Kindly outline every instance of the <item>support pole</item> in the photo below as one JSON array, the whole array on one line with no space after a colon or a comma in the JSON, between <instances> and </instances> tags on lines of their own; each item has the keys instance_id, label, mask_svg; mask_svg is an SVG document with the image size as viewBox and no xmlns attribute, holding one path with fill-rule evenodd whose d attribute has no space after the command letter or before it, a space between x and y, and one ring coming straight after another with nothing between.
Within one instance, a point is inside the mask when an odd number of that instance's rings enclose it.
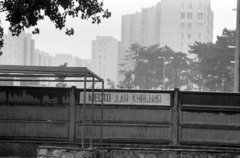
<instances>
[{"instance_id":1,"label":"support pole","mask_svg":"<svg viewBox=\"0 0 240 158\"><path fill-rule=\"evenodd\" d=\"M166 73L165 75L166 72L165 71L166 67L165 62L165 57L162 59L164 59L164 63L163 74L163 90L165 90L165 79Z\"/></svg>"},{"instance_id":2,"label":"support pole","mask_svg":"<svg viewBox=\"0 0 240 158\"><path fill-rule=\"evenodd\" d=\"M83 101L83 108L82 111L83 109L82 116L82 147L84 150L85 138L85 113L86 99L86 75L84 78L84 94L83 98L84 96Z\"/></svg>"},{"instance_id":3,"label":"support pole","mask_svg":"<svg viewBox=\"0 0 240 158\"><path fill-rule=\"evenodd\" d=\"M75 130L76 124L75 126L76 118L76 88L75 86L71 86L73 87L69 90L70 98L70 108L69 106L70 110L69 108L70 113L69 120L69 140L70 142L74 142L75 140Z\"/></svg>"},{"instance_id":4,"label":"support pole","mask_svg":"<svg viewBox=\"0 0 240 158\"><path fill-rule=\"evenodd\" d=\"M174 91L174 101L172 111L172 125L173 123L172 128L172 144L170 145L174 146L178 146L179 144L179 119L181 116L179 118L179 113L181 110L180 111L179 98L180 96L179 95L180 93L178 88L175 88Z\"/></svg>"},{"instance_id":5,"label":"support pole","mask_svg":"<svg viewBox=\"0 0 240 158\"><path fill-rule=\"evenodd\" d=\"M92 81L92 98L91 113L91 130L90 145L91 150L93 147L93 115L94 111L93 113L94 99L94 85L95 81L94 83L95 78L93 76Z\"/></svg>"},{"instance_id":6,"label":"support pole","mask_svg":"<svg viewBox=\"0 0 240 158\"><path fill-rule=\"evenodd\" d=\"M240 37L240 18L239 13L240 15L239 11L240 13L240 0L237 0L237 13L236 28L236 41L235 56L235 65L234 80L234 90L235 92L239 92L240 91L239 78L240 80L239 73L240 75L239 70L240 70L239 67L239 61L240 51L239 53L240 45L240 39L239 41Z\"/></svg>"},{"instance_id":7,"label":"support pole","mask_svg":"<svg viewBox=\"0 0 240 158\"><path fill-rule=\"evenodd\" d=\"M100 144L102 147L102 143L103 131L103 111L104 97L104 82L102 82L102 93L101 106L101 123L100 136Z\"/></svg>"}]
</instances>

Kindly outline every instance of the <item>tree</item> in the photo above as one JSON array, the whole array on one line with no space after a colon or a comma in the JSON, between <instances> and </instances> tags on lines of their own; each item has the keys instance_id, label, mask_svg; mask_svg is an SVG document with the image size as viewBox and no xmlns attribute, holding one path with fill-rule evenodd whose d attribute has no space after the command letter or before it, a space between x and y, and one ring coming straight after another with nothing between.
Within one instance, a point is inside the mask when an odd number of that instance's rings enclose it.
<instances>
[{"instance_id":1,"label":"tree","mask_svg":"<svg viewBox=\"0 0 240 158\"><path fill-rule=\"evenodd\" d=\"M133 71L128 70L130 71L126 71L124 74L125 77L124 80L119 82L119 84L117 84L117 88L122 89L133 89L136 87L133 85L132 72Z\"/></svg>"},{"instance_id":2,"label":"tree","mask_svg":"<svg viewBox=\"0 0 240 158\"><path fill-rule=\"evenodd\" d=\"M217 39L216 43L203 43L197 42L192 46L190 46L191 50L189 52L196 55L195 61L195 65L194 69L193 69L198 77L198 80L195 80L195 84L198 86L200 91L202 90L207 91L231 91L233 86L233 76L231 67L232 67L231 63L234 59L234 51L233 49L229 49L228 46L233 45L235 45L235 41L236 33L235 31L230 31L226 29L224 29L222 33L222 36L218 36Z\"/></svg>"},{"instance_id":3,"label":"tree","mask_svg":"<svg viewBox=\"0 0 240 158\"><path fill-rule=\"evenodd\" d=\"M111 81L108 77L106 80L107 82L108 87L109 85L109 89L116 89L116 86L114 81Z\"/></svg>"},{"instance_id":4,"label":"tree","mask_svg":"<svg viewBox=\"0 0 240 158\"><path fill-rule=\"evenodd\" d=\"M0 2L0 12L6 12L6 21L10 21L10 25L9 29L12 33L12 35L19 35L24 29L34 27L34 31L32 31L33 34L37 34L41 31L37 27L38 22L46 17L47 17L54 23L56 28L62 30L65 26L66 21L67 17L73 17L71 18L79 17L84 20L91 18L93 23L99 24L101 22L101 18L108 18L111 16L111 12L108 11L108 9L104 10L103 7L103 2L98 2L98 0L4 0ZM3 46L3 27L0 26L0 50ZM74 35L74 28L66 28L65 34L70 35ZM0 56L3 53L1 52Z\"/></svg>"},{"instance_id":5,"label":"tree","mask_svg":"<svg viewBox=\"0 0 240 158\"><path fill-rule=\"evenodd\" d=\"M132 84L136 87L143 89L156 89L160 88L163 89L163 76L164 68L163 64L165 64L165 72L166 86L168 89L172 89L175 87L179 87L184 86L184 78L185 76L183 72L188 72L188 64L190 59L187 58L187 55L181 52L175 52L167 46L163 47L159 47L158 45L154 45L149 47L143 47L138 44L132 44L128 52L130 54L125 57L125 64L121 65L125 67L125 71L120 72L123 74L127 72L126 69L132 69L131 73L133 77ZM165 63L161 63L164 61L159 58L165 58Z\"/></svg>"},{"instance_id":6,"label":"tree","mask_svg":"<svg viewBox=\"0 0 240 158\"><path fill-rule=\"evenodd\" d=\"M167 78L169 83L166 85L168 86L167 89L171 89L185 87L189 87L189 84L187 79L189 70L189 66L191 59L190 60L187 56L187 54L180 52L170 52L169 56L171 57L167 58L166 71L167 72L166 75Z\"/></svg>"},{"instance_id":7,"label":"tree","mask_svg":"<svg viewBox=\"0 0 240 158\"><path fill-rule=\"evenodd\" d=\"M114 81L112 81L109 79L107 79L107 83L109 87L109 89L117 89L115 88L122 89L134 89L134 85L132 83L131 71L127 71L125 75L125 77L123 81L121 81L116 85Z\"/></svg>"}]
</instances>

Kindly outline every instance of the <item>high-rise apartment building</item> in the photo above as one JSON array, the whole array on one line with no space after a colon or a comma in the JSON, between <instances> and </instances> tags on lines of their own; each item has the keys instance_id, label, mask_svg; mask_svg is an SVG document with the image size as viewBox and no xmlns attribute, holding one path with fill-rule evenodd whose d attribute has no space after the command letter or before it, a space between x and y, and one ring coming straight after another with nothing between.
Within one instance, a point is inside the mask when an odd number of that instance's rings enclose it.
<instances>
[{"instance_id":1,"label":"high-rise apartment building","mask_svg":"<svg viewBox=\"0 0 240 158\"><path fill-rule=\"evenodd\" d=\"M116 83L118 83L118 61L119 41L117 41L117 40L110 36L97 36L96 40L92 41L92 56L91 54L92 62L92 71L105 80L108 78ZM107 86L107 84L105 81L105 86Z\"/></svg>"},{"instance_id":2,"label":"high-rise apartment building","mask_svg":"<svg viewBox=\"0 0 240 158\"><path fill-rule=\"evenodd\" d=\"M33 57L35 44L30 33L27 33L23 32L18 36L12 36L10 32L8 34L4 34L3 38L4 40L4 45L2 49L3 54L0 58L0 64L3 65L32 65L33 63Z\"/></svg>"},{"instance_id":3,"label":"high-rise apartment building","mask_svg":"<svg viewBox=\"0 0 240 158\"><path fill-rule=\"evenodd\" d=\"M129 53L128 51L130 48L131 44L137 43L143 46L148 46L152 45L159 44L160 32L160 7L161 7L160 3L157 3L157 5L150 8L143 8L141 12L139 13L124 15L122 17L122 23L121 40L119 54L119 64L118 71L120 72L124 68L119 65L121 65L126 62L124 59L127 54ZM119 74L118 81L123 80L124 76Z\"/></svg>"},{"instance_id":4,"label":"high-rise apartment building","mask_svg":"<svg viewBox=\"0 0 240 158\"><path fill-rule=\"evenodd\" d=\"M36 66L52 66L52 59L53 57L49 55L49 53L36 49L34 50L33 59L33 65Z\"/></svg>"},{"instance_id":5,"label":"high-rise apartment building","mask_svg":"<svg viewBox=\"0 0 240 158\"><path fill-rule=\"evenodd\" d=\"M160 38L159 43L161 47L166 45L172 48L173 50L187 53L189 49L189 45L192 45L195 41L202 42L211 42L213 38L213 13L211 9L211 5L210 0L161 0L161 12L160 17L161 21L160 26Z\"/></svg>"},{"instance_id":6,"label":"high-rise apartment building","mask_svg":"<svg viewBox=\"0 0 240 158\"><path fill-rule=\"evenodd\" d=\"M57 54L54 56L52 56L48 53L38 49L35 49L35 43L30 33L27 33L23 32L18 36L12 36L10 32L8 34L4 34L3 38L4 40L4 45L2 49L3 54L0 58L0 65L19 65L40 66L58 66L62 65L66 62L68 67L86 67L91 70L91 64L90 60L78 58L79 57L74 57L70 54ZM68 83L68 86L72 86L83 87L83 84L79 83L74 83L70 82L72 83ZM54 82L50 84L47 85L55 86L57 84Z\"/></svg>"},{"instance_id":7,"label":"high-rise apartment building","mask_svg":"<svg viewBox=\"0 0 240 158\"><path fill-rule=\"evenodd\" d=\"M161 0L161 2L157 3L156 6L148 8L143 8L141 12L133 14L123 15L122 19L121 42L119 54L119 64L124 63L124 58L128 53L127 51L133 43L138 43L143 46L149 46L157 44L162 47L167 45L175 51L180 51L188 54L189 45L192 45L195 41L204 42L211 42L213 38L213 12L211 8L211 4L210 0ZM119 76L119 80L122 80L122 76Z\"/></svg>"},{"instance_id":8,"label":"high-rise apartment building","mask_svg":"<svg viewBox=\"0 0 240 158\"><path fill-rule=\"evenodd\" d=\"M143 8L141 13L136 12L135 14L131 14L125 15L122 16L122 20L121 39L119 57L119 61L120 65L123 62L124 56L128 54L127 50L128 51L131 45L131 44L138 43L142 45L143 46L148 46L156 44L159 44L159 38L160 28L159 30L160 24L160 3L156 3L158 4L154 7L148 8Z\"/></svg>"}]
</instances>

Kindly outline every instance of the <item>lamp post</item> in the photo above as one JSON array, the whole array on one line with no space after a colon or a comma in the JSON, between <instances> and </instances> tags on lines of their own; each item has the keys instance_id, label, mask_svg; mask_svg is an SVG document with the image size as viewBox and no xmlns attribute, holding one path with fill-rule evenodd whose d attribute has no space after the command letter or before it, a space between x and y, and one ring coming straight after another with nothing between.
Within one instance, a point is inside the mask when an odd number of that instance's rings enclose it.
<instances>
[{"instance_id":1,"label":"lamp post","mask_svg":"<svg viewBox=\"0 0 240 158\"><path fill-rule=\"evenodd\" d=\"M239 78L240 80L239 74L240 76L239 71L239 59L240 55L239 51L240 47L240 20L239 22L240 18L240 14L239 16L240 8L240 0L237 0L237 12L236 33L237 31L236 40L235 55L235 67L234 80L234 84L235 92L239 92L240 91Z\"/></svg>"},{"instance_id":2,"label":"lamp post","mask_svg":"<svg viewBox=\"0 0 240 158\"><path fill-rule=\"evenodd\" d=\"M163 91L165 88L165 57L157 57L160 58L158 59L163 58L163 63L164 61L163 68Z\"/></svg>"}]
</instances>

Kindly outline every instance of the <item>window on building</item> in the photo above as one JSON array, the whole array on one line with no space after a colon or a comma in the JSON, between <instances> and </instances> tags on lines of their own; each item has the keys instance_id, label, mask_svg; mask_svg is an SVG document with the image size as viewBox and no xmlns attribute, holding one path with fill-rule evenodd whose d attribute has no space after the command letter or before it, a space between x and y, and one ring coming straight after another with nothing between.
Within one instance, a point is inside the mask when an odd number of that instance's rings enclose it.
<instances>
[{"instance_id":1,"label":"window on building","mask_svg":"<svg viewBox=\"0 0 240 158\"><path fill-rule=\"evenodd\" d=\"M198 35L198 40L201 40L202 38L202 34L200 32Z\"/></svg>"},{"instance_id":2,"label":"window on building","mask_svg":"<svg viewBox=\"0 0 240 158\"><path fill-rule=\"evenodd\" d=\"M187 17L188 19L192 19L192 15L193 17L192 13L188 13Z\"/></svg>"},{"instance_id":3,"label":"window on building","mask_svg":"<svg viewBox=\"0 0 240 158\"><path fill-rule=\"evenodd\" d=\"M197 26L198 30L202 30L203 26L203 24L202 23L198 23Z\"/></svg>"},{"instance_id":4,"label":"window on building","mask_svg":"<svg viewBox=\"0 0 240 158\"><path fill-rule=\"evenodd\" d=\"M188 39L191 39L191 34L188 34Z\"/></svg>"},{"instance_id":5,"label":"window on building","mask_svg":"<svg viewBox=\"0 0 240 158\"><path fill-rule=\"evenodd\" d=\"M203 19L203 13L198 13L198 19Z\"/></svg>"},{"instance_id":6,"label":"window on building","mask_svg":"<svg viewBox=\"0 0 240 158\"><path fill-rule=\"evenodd\" d=\"M184 3L182 3L182 8L184 8Z\"/></svg>"},{"instance_id":7,"label":"window on building","mask_svg":"<svg viewBox=\"0 0 240 158\"><path fill-rule=\"evenodd\" d=\"M203 8L203 4L202 3L198 3L200 4L198 5L201 10Z\"/></svg>"},{"instance_id":8,"label":"window on building","mask_svg":"<svg viewBox=\"0 0 240 158\"><path fill-rule=\"evenodd\" d=\"M181 49L184 49L184 45L185 44L181 43Z\"/></svg>"},{"instance_id":9,"label":"window on building","mask_svg":"<svg viewBox=\"0 0 240 158\"><path fill-rule=\"evenodd\" d=\"M181 36L181 39L184 39L184 34L182 32Z\"/></svg>"},{"instance_id":10,"label":"window on building","mask_svg":"<svg viewBox=\"0 0 240 158\"><path fill-rule=\"evenodd\" d=\"M188 23L187 25L187 29L190 30L192 29L192 23Z\"/></svg>"},{"instance_id":11,"label":"window on building","mask_svg":"<svg viewBox=\"0 0 240 158\"><path fill-rule=\"evenodd\" d=\"M185 24L183 23L181 23L181 29L185 29Z\"/></svg>"},{"instance_id":12,"label":"window on building","mask_svg":"<svg viewBox=\"0 0 240 158\"><path fill-rule=\"evenodd\" d=\"M188 8L191 9L192 7L192 3L189 3Z\"/></svg>"},{"instance_id":13,"label":"window on building","mask_svg":"<svg viewBox=\"0 0 240 158\"><path fill-rule=\"evenodd\" d=\"M185 19L185 13L181 13L181 19Z\"/></svg>"}]
</instances>

